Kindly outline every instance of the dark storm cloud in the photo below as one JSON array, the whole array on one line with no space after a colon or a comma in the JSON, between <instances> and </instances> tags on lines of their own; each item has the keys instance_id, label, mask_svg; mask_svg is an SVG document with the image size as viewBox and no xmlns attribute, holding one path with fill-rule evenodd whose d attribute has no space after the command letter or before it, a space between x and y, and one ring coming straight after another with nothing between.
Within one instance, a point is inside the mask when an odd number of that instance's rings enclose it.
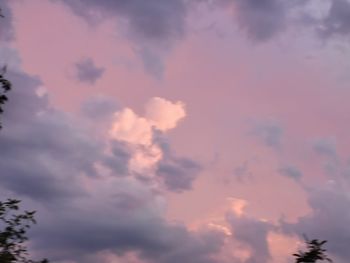
<instances>
[{"instance_id":1,"label":"dark storm cloud","mask_svg":"<svg viewBox=\"0 0 350 263\"><path fill-rule=\"evenodd\" d=\"M101 67L97 67L94 62L91 58L86 58L81 60L75 64L76 68L76 76L78 80L84 83L90 84L92 85L96 83L96 81L102 77L105 71L105 68Z\"/></svg>"},{"instance_id":2,"label":"dark storm cloud","mask_svg":"<svg viewBox=\"0 0 350 263\"><path fill-rule=\"evenodd\" d=\"M98 13L102 16L114 16L126 21L131 31L131 34L144 39L160 41L168 39L174 39L182 36L184 32L184 27L186 15L186 7L183 0L130 0L126 1L122 0L61 0L71 7L74 12L87 18L90 18Z\"/></svg>"}]
</instances>

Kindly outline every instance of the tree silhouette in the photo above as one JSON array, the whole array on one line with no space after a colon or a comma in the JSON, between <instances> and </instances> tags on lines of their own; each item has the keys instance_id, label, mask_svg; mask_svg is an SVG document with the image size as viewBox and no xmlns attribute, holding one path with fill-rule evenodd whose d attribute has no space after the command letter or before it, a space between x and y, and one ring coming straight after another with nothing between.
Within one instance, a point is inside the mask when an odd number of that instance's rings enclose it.
<instances>
[{"instance_id":1,"label":"tree silhouette","mask_svg":"<svg viewBox=\"0 0 350 263\"><path fill-rule=\"evenodd\" d=\"M326 240L320 241L317 239L310 240L305 236L304 236L307 248L307 251L303 252L304 251L298 251L300 252L292 255L297 258L296 259L295 263L313 263L319 261L317 260L323 261L325 260L329 262L334 262L326 255L325 251L327 250L322 247L327 241Z\"/></svg>"},{"instance_id":2,"label":"tree silhouette","mask_svg":"<svg viewBox=\"0 0 350 263\"><path fill-rule=\"evenodd\" d=\"M11 263L15 262L22 263L48 263L48 260L34 261L27 258L28 254L26 246L23 244L29 239L26 235L27 230L29 229L31 225L36 223L34 217L35 211L29 211L19 212L19 208L20 200L9 199L4 202L0 202L0 263Z\"/></svg>"},{"instance_id":3,"label":"tree silhouette","mask_svg":"<svg viewBox=\"0 0 350 263\"><path fill-rule=\"evenodd\" d=\"M12 85L10 81L5 78L4 75L6 72L6 66L4 66L0 72L0 113L1 115L4 111L3 107L8 98L6 95L6 93L10 90ZM2 127L1 121L0 120L0 130Z\"/></svg>"},{"instance_id":4,"label":"tree silhouette","mask_svg":"<svg viewBox=\"0 0 350 263\"><path fill-rule=\"evenodd\" d=\"M2 114L4 110L3 111L3 107L5 103L8 99L6 95L6 93L10 90L12 85L10 81L5 78L4 75L6 72L6 66L5 66L1 69L0 74L0 114ZM4 15L2 14L2 10L0 7L0 18L4 17ZM0 122L0 129L2 128L1 121Z\"/></svg>"}]
</instances>

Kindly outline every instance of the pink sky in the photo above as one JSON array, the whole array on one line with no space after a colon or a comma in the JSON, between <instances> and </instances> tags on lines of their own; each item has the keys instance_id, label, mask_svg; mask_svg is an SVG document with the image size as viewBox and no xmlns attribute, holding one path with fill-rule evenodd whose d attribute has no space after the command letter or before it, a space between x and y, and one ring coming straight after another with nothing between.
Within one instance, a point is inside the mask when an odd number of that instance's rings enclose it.
<instances>
[{"instance_id":1,"label":"pink sky","mask_svg":"<svg viewBox=\"0 0 350 263\"><path fill-rule=\"evenodd\" d=\"M142 205L135 201L137 224L142 225L153 212L168 224L176 222L184 226L189 234L201 235L204 228L230 230L224 237L224 245L206 257L182 262L212 262L263 263L292 262L291 255L300 243L304 232L312 237L329 240L331 256L344 263L348 252L342 251L340 242L350 241L349 230L340 238L338 230L350 223L350 200L348 194L350 144L349 125L349 42L350 32L332 27L333 19L346 28L346 21L337 10L338 5L348 8L345 17L350 16L350 3L346 0L330 0L325 17L312 20L324 4L287 5L286 1L270 0L260 7L251 0L205 1L199 3L177 0L171 3L182 3L187 10L184 19L176 6L167 8L168 2L150 1L149 6L141 1L132 1L124 6L112 1L77 1L24 0L20 1L0 1L10 6L15 38L1 45L3 55L11 48L14 52L4 60L12 69L40 79L49 99L49 107L73 120L80 139L93 140L104 146L102 153L109 155L113 153L112 141L125 144L129 155L126 182L114 175L112 170L97 160L90 160L100 175L91 178L81 170L72 177L56 178L63 184L69 184L72 179L89 197L71 197L72 206L66 208L69 216L77 206L77 216L88 217L90 209L97 209L102 215L109 216L108 210L119 209L104 201L113 195L142 196ZM133 245L114 249L101 245L90 257L73 257L55 242L46 250L39 245L46 239L38 234L38 241L33 246L35 251L53 258L54 262L170 262L174 262L164 256L148 256L153 253ZM114 102L115 112L96 115L88 121L81 111L86 102L99 96ZM53 215L49 204L3 185L10 194L21 196L43 212L44 226L49 227ZM151 16L168 29L167 34L156 34L145 13L155 11L170 14ZM79 77L79 65L87 66L87 60L93 63L87 71L96 73L96 78ZM52 169L68 166L76 159L60 160ZM102 18L100 22L88 22L94 12ZM326 37L317 33L319 26L325 27ZM262 234L261 241L252 242L252 237ZM174 33L181 25L183 32L178 36ZM48 111L46 117L54 121L55 117ZM302 19L302 14L310 18L309 24ZM84 8L93 13L88 19ZM20 66L14 65L17 57L21 60ZM258 231L243 232L244 227ZM271 16L276 16L276 21L267 21ZM145 23L134 25L138 18ZM267 252L263 249L265 241L268 245ZM275 14L282 11L284 17ZM184 165L177 169L174 165ZM344 212L344 219L339 219Z\"/></svg>"}]
</instances>

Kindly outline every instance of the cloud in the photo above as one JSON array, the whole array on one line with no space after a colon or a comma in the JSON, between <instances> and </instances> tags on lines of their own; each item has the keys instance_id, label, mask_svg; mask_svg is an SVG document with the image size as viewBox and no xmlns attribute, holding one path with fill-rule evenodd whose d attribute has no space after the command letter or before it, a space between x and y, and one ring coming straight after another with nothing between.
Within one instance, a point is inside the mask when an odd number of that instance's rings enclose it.
<instances>
[{"instance_id":1,"label":"cloud","mask_svg":"<svg viewBox=\"0 0 350 263\"><path fill-rule=\"evenodd\" d=\"M146 72L152 75L158 79L158 80L162 80L163 78L165 67L164 63L157 51L156 51L149 47L142 47L138 52L138 53L142 60L144 69Z\"/></svg>"},{"instance_id":2,"label":"cloud","mask_svg":"<svg viewBox=\"0 0 350 263\"><path fill-rule=\"evenodd\" d=\"M332 0L330 9L327 16L320 20L320 24L317 28L320 35L327 38L334 36L350 36L350 2L347 0Z\"/></svg>"},{"instance_id":3,"label":"cloud","mask_svg":"<svg viewBox=\"0 0 350 263\"><path fill-rule=\"evenodd\" d=\"M173 225L166 223L163 219L150 214L148 210L143 207L138 206L139 214L126 209L122 209L114 204L108 203L108 206L102 205L105 209L101 209L89 205L90 212L82 211L78 208L75 216L63 215L56 219L49 225L45 224L37 228L33 236L37 246L44 250L49 251L54 247L57 253L53 255L53 260L71 259L75 262L87 262L80 259L83 258L88 258L100 251L109 251L119 256L131 251L136 251L137 255L141 262L152 262L169 263L184 262L215 263L213 256L219 252L223 241L224 235L218 231L212 231L190 232L182 225ZM148 196L139 196L137 200L141 205L146 202L142 199ZM103 215L102 220L96 220L92 213ZM114 211L109 213L105 211L111 207L114 207ZM130 202L130 197L125 197L124 202ZM53 228L51 224L56 225Z\"/></svg>"},{"instance_id":4,"label":"cloud","mask_svg":"<svg viewBox=\"0 0 350 263\"><path fill-rule=\"evenodd\" d=\"M180 101L173 103L162 98L154 97L147 103L146 107L146 111L145 115L155 127L157 129L161 131L166 131L175 128L180 120L181 120L186 116L185 107L184 103Z\"/></svg>"},{"instance_id":5,"label":"cloud","mask_svg":"<svg viewBox=\"0 0 350 263\"><path fill-rule=\"evenodd\" d=\"M282 145L283 129L277 122L268 120L266 121L260 121L255 123L250 133L250 134L255 136L257 137L267 146L275 148L280 148Z\"/></svg>"},{"instance_id":6,"label":"cloud","mask_svg":"<svg viewBox=\"0 0 350 263\"><path fill-rule=\"evenodd\" d=\"M117 21L120 32L124 33L133 43L133 50L138 54L142 61L145 72L150 74L159 80L163 78L164 66L163 58L171 49L174 43L185 35L188 8L185 0L146 0L130 0L126 1L122 0L60 0L73 10L73 12L82 17L88 21L98 21L108 18L112 18Z\"/></svg>"},{"instance_id":7,"label":"cloud","mask_svg":"<svg viewBox=\"0 0 350 263\"><path fill-rule=\"evenodd\" d=\"M235 208L239 213L230 212L227 216L227 220L231 228L232 236L235 240L248 247L250 254L243 262L246 263L265 263L270 262L271 257L269 249L268 240L268 236L269 232L273 230L274 226L268 222L246 216L242 211L246 203L241 201L239 202L235 201L234 204L236 204Z\"/></svg>"},{"instance_id":8,"label":"cloud","mask_svg":"<svg viewBox=\"0 0 350 263\"><path fill-rule=\"evenodd\" d=\"M283 30L285 26L286 12L285 7L283 1L279 0L233 0L233 4L235 9L235 14L238 24L241 29L245 31L248 37L256 41L264 41L269 39L277 34Z\"/></svg>"},{"instance_id":9,"label":"cloud","mask_svg":"<svg viewBox=\"0 0 350 263\"><path fill-rule=\"evenodd\" d=\"M4 17L0 17L0 40L3 41L9 41L14 39L14 35L13 22L12 24L13 17L11 9L9 5L10 1L6 0L0 0L0 7L1 13Z\"/></svg>"},{"instance_id":10,"label":"cloud","mask_svg":"<svg viewBox=\"0 0 350 263\"><path fill-rule=\"evenodd\" d=\"M146 105L146 112L145 117L138 116L132 109L126 108L115 114L114 121L109 132L111 138L128 143L132 148L134 153L133 157L130 161L130 168L135 172L141 174L149 174L154 172L155 166L163 157L163 150L154 142L155 130L165 132L176 127L179 120L185 116L185 110L182 102L173 103L162 98L154 97Z\"/></svg>"},{"instance_id":11,"label":"cloud","mask_svg":"<svg viewBox=\"0 0 350 263\"><path fill-rule=\"evenodd\" d=\"M298 180L302 178L303 177L303 173L296 167L291 165L284 165L278 169L278 171L281 175L289 177L293 179Z\"/></svg>"},{"instance_id":12,"label":"cloud","mask_svg":"<svg viewBox=\"0 0 350 263\"><path fill-rule=\"evenodd\" d=\"M110 131L110 136L115 139L138 145L149 146L152 144L152 124L146 118L138 116L131 108L126 108L115 114L115 119Z\"/></svg>"},{"instance_id":13,"label":"cloud","mask_svg":"<svg viewBox=\"0 0 350 263\"><path fill-rule=\"evenodd\" d=\"M119 0L61 0L65 3L76 13L86 18L90 19L99 15L102 17L112 16L118 18L120 22L125 22L130 30L130 34L140 39L148 40L157 42L160 41L167 41L179 38L184 34L184 30L185 20L187 12L185 4L182 0L165 0L161 1L157 0L151 0L147 1L139 0L131 0L127 1Z\"/></svg>"},{"instance_id":14,"label":"cloud","mask_svg":"<svg viewBox=\"0 0 350 263\"><path fill-rule=\"evenodd\" d=\"M349 210L350 204L350 199L346 187L334 183L322 188L309 188L308 195L308 202L311 209L311 213L299 218L296 223L289 223L282 220L281 225L282 230L287 234L301 236L301 234L305 234L310 238L316 238L324 240L328 240L326 247L330 253L339 257L339 262L348 262L350 255L347 244L350 242L350 232L346 226L348 226L350 222L350 214Z\"/></svg>"},{"instance_id":15,"label":"cloud","mask_svg":"<svg viewBox=\"0 0 350 263\"><path fill-rule=\"evenodd\" d=\"M80 127L81 123L71 119L68 115L51 108L48 103L47 97L37 95L36 91L41 85L38 80L21 73L8 72L8 77L14 86L9 95L9 99L4 116L4 128L1 132L0 141L0 147L2 152L1 165L1 176L2 186L20 195L27 196L34 199L45 201L69 197L78 193L76 175L83 174L90 176L95 176L94 162L103 159L101 142L90 139L94 137ZM71 183L66 184L67 180Z\"/></svg>"},{"instance_id":16,"label":"cloud","mask_svg":"<svg viewBox=\"0 0 350 263\"><path fill-rule=\"evenodd\" d=\"M253 176L251 171L250 170L250 160L248 160L243 163L237 166L233 169L233 173L234 177L237 181L241 183L246 182L246 180L253 178L251 177Z\"/></svg>"},{"instance_id":17,"label":"cloud","mask_svg":"<svg viewBox=\"0 0 350 263\"><path fill-rule=\"evenodd\" d=\"M287 24L288 2L283 0L216 0L210 1L205 1L212 5L232 11L233 12L228 12L233 15L234 20L238 26L246 35L250 39L257 42L263 42L269 40L274 37L279 33L285 30Z\"/></svg>"},{"instance_id":18,"label":"cloud","mask_svg":"<svg viewBox=\"0 0 350 263\"><path fill-rule=\"evenodd\" d=\"M168 190L178 192L191 189L192 183L201 170L200 164L188 158L176 156L172 151L170 146L163 135L168 131L175 128L178 124L186 115L184 104L180 101L176 102L172 102L158 97L154 97L148 101L145 107L145 117L138 116L131 108L126 108L116 113L114 119L112 126L109 132L111 137L116 140L125 142L129 145L132 153L129 162L129 170L147 180L151 178L160 179L161 183L165 185Z\"/></svg>"},{"instance_id":19,"label":"cloud","mask_svg":"<svg viewBox=\"0 0 350 263\"><path fill-rule=\"evenodd\" d=\"M164 158L159 162L156 173L160 177L164 180L164 184L166 185L168 189L173 191L178 192L191 189L193 181L198 175L201 169L200 165L192 160L187 158L178 158L174 156L168 156Z\"/></svg>"},{"instance_id":20,"label":"cloud","mask_svg":"<svg viewBox=\"0 0 350 263\"><path fill-rule=\"evenodd\" d=\"M339 157L338 156L336 148L336 139L331 137L330 137L328 138L318 138L313 141L313 145L312 146L314 151L319 154L325 156L329 157L335 160Z\"/></svg>"},{"instance_id":21,"label":"cloud","mask_svg":"<svg viewBox=\"0 0 350 263\"><path fill-rule=\"evenodd\" d=\"M101 67L97 67L94 62L91 58L86 58L81 60L75 64L76 70L76 76L79 81L87 84L94 85L98 79L100 79L103 75L105 71L105 68Z\"/></svg>"},{"instance_id":22,"label":"cloud","mask_svg":"<svg viewBox=\"0 0 350 263\"><path fill-rule=\"evenodd\" d=\"M117 102L113 99L109 97L101 95L97 95L97 96L92 97L82 103L81 108L81 113L85 116L94 120L99 121L102 119L110 119L114 113L120 110L120 108Z\"/></svg>"},{"instance_id":23,"label":"cloud","mask_svg":"<svg viewBox=\"0 0 350 263\"><path fill-rule=\"evenodd\" d=\"M143 119L129 109L122 109L118 111L122 116L112 119L114 126L117 121L122 128L114 130L113 137L102 137L94 133L87 124L89 120L95 123L93 118L79 119L51 107L46 95L39 96L36 91L41 85L40 81L23 73L9 72L8 76L14 85L4 117L4 128L1 132L0 140L1 156L1 190L11 192L16 196L23 197L33 205L31 209L39 210L37 218L40 223L31 232L31 246L37 254L41 254L54 261L91 262L98 254L107 252L116 256L131 252L135 253L140 261L149 262L172 263L179 262L212 263L217 262L214 258L220 252L225 236L222 232L211 229L203 229L196 231L189 231L184 225L171 223L164 218L166 203L164 197L160 194L161 186L141 179L130 170L129 162L135 157L134 146L150 147L157 146L157 142L147 141L137 130L151 132L147 127L158 125L163 131L175 126L180 116L170 109L170 123L161 118ZM179 157L173 160L168 156L168 161L179 169L192 171L196 166L192 161ZM88 113L99 117L102 98L88 102ZM165 100L159 99L149 104L149 108L158 107L165 110L177 106ZM103 113L111 114L112 102ZM164 150L158 145L159 151ZM152 180L158 180L155 176Z\"/></svg>"}]
</instances>

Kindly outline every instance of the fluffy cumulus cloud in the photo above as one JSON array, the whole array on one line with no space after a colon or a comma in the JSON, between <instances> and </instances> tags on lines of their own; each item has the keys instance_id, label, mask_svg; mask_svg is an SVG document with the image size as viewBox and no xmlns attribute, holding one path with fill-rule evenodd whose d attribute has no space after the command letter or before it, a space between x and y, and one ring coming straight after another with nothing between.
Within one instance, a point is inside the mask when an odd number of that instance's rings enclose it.
<instances>
[{"instance_id":1,"label":"fluffy cumulus cloud","mask_svg":"<svg viewBox=\"0 0 350 263\"><path fill-rule=\"evenodd\" d=\"M155 97L148 102L146 106L146 116L157 129L161 131L166 131L175 128L178 122L186 116L184 104L180 101L173 103L164 99L157 97Z\"/></svg>"},{"instance_id":2,"label":"fluffy cumulus cloud","mask_svg":"<svg viewBox=\"0 0 350 263\"><path fill-rule=\"evenodd\" d=\"M96 81L102 77L105 71L105 68L96 66L94 61L90 58L86 58L81 60L75 64L76 70L76 76L78 80L84 83L90 84L92 85L96 83Z\"/></svg>"},{"instance_id":3,"label":"fluffy cumulus cloud","mask_svg":"<svg viewBox=\"0 0 350 263\"><path fill-rule=\"evenodd\" d=\"M127 143L132 151L132 156L129 162L130 171L147 178L158 178L168 189L176 192L190 189L193 182L201 169L199 164L189 158L179 157L173 152L166 141L162 140L162 134L176 127L179 121L184 118L186 114L183 102L172 102L158 97L154 97L145 105L145 117L137 115L131 108L126 108L120 111L115 114L113 123L109 133L113 139Z\"/></svg>"}]
</instances>

